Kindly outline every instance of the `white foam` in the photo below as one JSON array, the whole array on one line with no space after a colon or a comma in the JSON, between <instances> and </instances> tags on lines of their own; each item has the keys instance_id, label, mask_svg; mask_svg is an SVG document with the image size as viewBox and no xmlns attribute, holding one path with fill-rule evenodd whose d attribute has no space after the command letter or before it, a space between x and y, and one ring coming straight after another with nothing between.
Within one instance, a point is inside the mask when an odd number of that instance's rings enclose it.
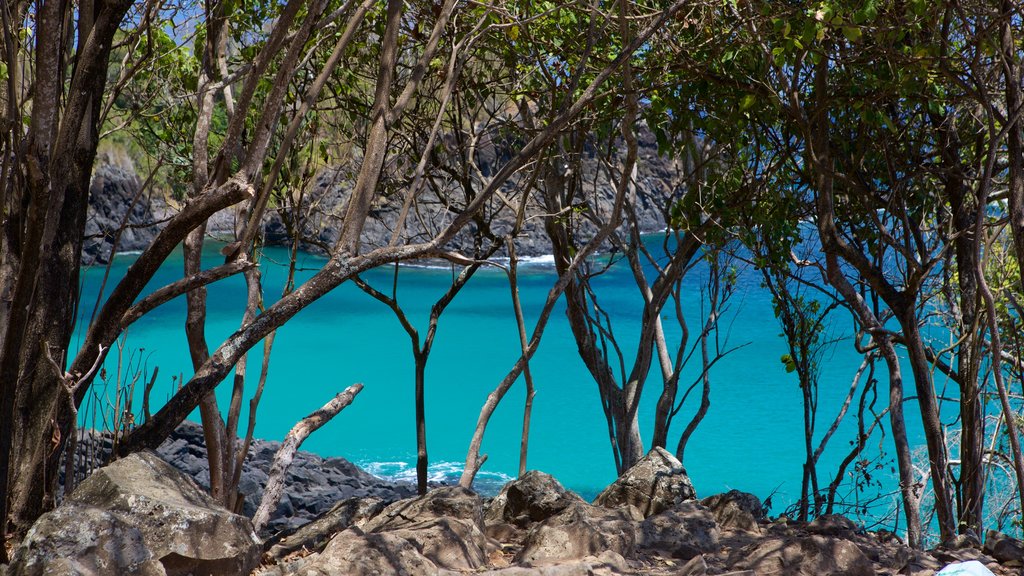
<instances>
[{"instance_id":1,"label":"white foam","mask_svg":"<svg viewBox=\"0 0 1024 576\"><path fill-rule=\"evenodd\" d=\"M415 464L401 461L359 462L359 466L368 472L383 479L395 482L408 482L415 483L417 479L417 473ZM449 484L456 483L461 476L464 469L463 463L447 461L432 462L428 467L428 481ZM477 475L475 483L500 486L514 478L498 471L480 471Z\"/></svg>"}]
</instances>

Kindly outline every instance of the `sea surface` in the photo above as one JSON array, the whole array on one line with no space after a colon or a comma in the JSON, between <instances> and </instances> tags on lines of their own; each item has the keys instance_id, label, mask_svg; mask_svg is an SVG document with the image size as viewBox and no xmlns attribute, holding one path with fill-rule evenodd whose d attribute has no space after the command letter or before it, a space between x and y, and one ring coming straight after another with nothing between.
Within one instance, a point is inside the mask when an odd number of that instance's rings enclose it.
<instances>
[{"instance_id":1,"label":"sea surface","mask_svg":"<svg viewBox=\"0 0 1024 576\"><path fill-rule=\"evenodd\" d=\"M342 456L383 477L415 480L414 376L411 341L391 310L348 283L308 307L278 332L271 359L268 382L257 412L256 436L281 440L292 426L352 383L362 382L366 387L351 406L307 439L302 448L327 456ZM779 358L788 351L759 272L734 261L737 280L729 306L720 319L723 348L738 347L712 367L711 410L689 442L684 462L700 497L736 488L771 500L772 514L780 514L799 496L804 449L801 389ZM519 358L518 335L510 301L508 277L500 265L482 268L441 316L426 375L427 431L431 478L440 481L457 480L484 399ZM597 388L580 359L560 304L553 314L531 367L537 391L533 411L528 467L551 473L568 487L590 498L615 479L615 468ZM154 412L192 370L184 334L185 304L181 297L138 320L111 352L82 417L92 426L110 426L115 408L124 410L114 390L134 387L133 418L142 421L141 391L157 366L159 371L151 397ZM490 493L517 473L525 389L520 379L505 398L489 424L482 451L488 456L477 485L482 492ZM849 338L851 319L836 312L822 335L840 339L822 355L816 444L839 409L862 358ZM363 277L372 285L388 293L396 284L398 300L421 335L425 333L430 308L449 286L455 272L449 267L401 266L395 283L395 267L374 270ZM615 263L595 284L603 308L609 315L629 367L639 327L639 294L626 265ZM871 480L858 492L851 474L842 493L850 504L884 495L870 510L877 515L894 504L889 440L873 436L863 470ZM244 281L238 276L210 287L207 335L212 349L238 327L245 302ZM530 331L556 276L549 259L540 258L520 266L520 291ZM683 308L693 343L707 314L701 310L708 269L702 262L689 273L684 284ZM828 484L855 434L856 401L819 462L821 484ZM287 252L269 247L261 260L266 304L280 297L287 270ZM80 326L87 323L106 271L97 266L83 271ZM650 440L654 404L661 385L656 365L646 386L641 420L645 443ZM697 405L699 385L677 415L669 436L670 452ZM169 259L147 289L151 290L182 277L180 250ZM113 260L105 293L123 275L136 256L124 253ZM297 281L306 280L325 262L322 257L301 254ZM245 405L255 386L261 354L259 345L251 357ZM683 390L700 372L698 350L680 381ZM681 332L670 309L665 316L666 333L674 346ZM204 266L222 263L216 243L209 243ZM217 389L222 408L227 405L230 383ZM906 412L912 431L921 429L911 406ZM885 392L880 390L875 411L884 409ZM649 238L650 247L657 253L661 241Z\"/></svg>"}]
</instances>

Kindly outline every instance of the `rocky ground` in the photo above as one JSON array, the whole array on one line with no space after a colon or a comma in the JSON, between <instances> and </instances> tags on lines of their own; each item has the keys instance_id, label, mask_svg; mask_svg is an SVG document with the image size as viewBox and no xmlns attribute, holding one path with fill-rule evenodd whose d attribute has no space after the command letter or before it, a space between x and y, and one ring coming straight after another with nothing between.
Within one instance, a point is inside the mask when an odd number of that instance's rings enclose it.
<instances>
[{"instance_id":1,"label":"rocky ground","mask_svg":"<svg viewBox=\"0 0 1024 576\"><path fill-rule=\"evenodd\" d=\"M1021 575L1024 558L1023 542L991 531L983 544L967 536L948 546L927 551L910 550L895 534L865 532L843 516L827 515L808 523L767 519L758 497L735 491L699 499L683 468L670 454L657 448L589 503L564 488L551 476L535 470L506 485L498 495L486 500L470 490L451 486L437 487L421 498L408 495L409 488L378 480L343 461L301 455L290 478L289 504L279 508L277 526L287 527L270 537L258 538L246 517L232 514L214 504L192 478L203 479L195 428L186 427L156 453L148 452L125 458L89 476L57 509L43 516L17 549L11 566L0 568L0 576L56 574L255 574L259 576L473 574L500 576L653 575L809 576L928 575L957 563L974 562L972 574ZM255 465L276 447L270 443L259 443L251 459ZM334 503L310 522L306 520L330 498ZM258 465L245 473L256 487L259 483Z\"/></svg>"}]
</instances>

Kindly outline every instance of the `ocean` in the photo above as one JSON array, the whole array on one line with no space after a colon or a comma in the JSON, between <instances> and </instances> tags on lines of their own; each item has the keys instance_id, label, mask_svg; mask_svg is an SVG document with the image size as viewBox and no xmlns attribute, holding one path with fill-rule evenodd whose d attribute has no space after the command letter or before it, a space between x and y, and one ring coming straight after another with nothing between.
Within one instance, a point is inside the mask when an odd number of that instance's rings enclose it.
<instances>
[{"instance_id":1,"label":"ocean","mask_svg":"<svg viewBox=\"0 0 1024 576\"><path fill-rule=\"evenodd\" d=\"M354 382L366 387L351 405L307 440L302 448L326 456L342 456L385 478L415 480L414 374L410 340L391 311L349 282L304 310L277 333L266 389L257 413L256 436L279 441L295 423ZM801 393L795 373L787 373L780 357L788 351L759 273L738 262L736 291L721 321L726 347L740 347L712 367L711 410L688 444L684 463L700 497L737 488L771 500L773 514L782 513L799 495L804 457ZM442 315L426 373L427 436L432 480L457 481L482 404L520 355L506 272L495 266L480 270ZM555 310L531 367L536 387L527 467L551 473L566 486L590 498L615 479L614 463L597 388L579 357L561 305ZM160 368L152 396L154 411L192 371L184 334L185 302L182 297L152 312L132 326L108 356L103 376L94 383L92 401L82 414L86 425L101 427L111 422L117 385L135 385L134 410L141 421L141 389L155 367ZM517 473L525 386L520 378L493 416L481 451L489 456L478 479L478 490L490 494ZM624 263L617 263L595 285L621 342L629 365L639 326L639 294ZM861 360L848 337L833 345L822 358L817 442L839 409ZM416 327L424 334L431 304L448 288L455 272L445 267L402 266L398 272L398 298ZM207 334L212 348L238 327L245 301L244 281L238 276L210 287ZM520 266L520 292L530 332L555 276L550 259L539 258ZM894 490L888 443L876 434L869 443L869 485L858 493L851 478L843 492L850 503ZM855 403L819 462L819 477L825 486L849 448L855 429ZM683 308L694 338L703 322L700 290L707 277L707 265L699 264L687 275ZM286 275L287 251L268 247L261 263L267 304L279 298ZM83 269L81 325L86 324L104 274L103 267ZM640 416L645 442L649 442L660 378L654 365ZM180 250L169 259L147 289L154 289L182 276ZM699 398L699 386L673 423L668 448L672 451ZM390 290L395 270L390 267L369 272L364 279L380 290ZM321 256L300 255L298 283L307 278L325 261ZM827 331L833 338L850 334L850 316L834 313ZM115 256L106 292L134 260L133 254ZM256 384L261 347L251 355L245 405ZM205 259L207 267L222 262L218 245L210 242ZM680 328L667 316L665 324L669 342L678 342ZM699 372L696 358L680 380L683 389ZM906 412L912 432L921 429L910 405ZM230 383L217 389L222 407L227 405ZM886 495L878 506L891 506L896 499ZM884 409L885 391L881 391L876 410Z\"/></svg>"}]
</instances>

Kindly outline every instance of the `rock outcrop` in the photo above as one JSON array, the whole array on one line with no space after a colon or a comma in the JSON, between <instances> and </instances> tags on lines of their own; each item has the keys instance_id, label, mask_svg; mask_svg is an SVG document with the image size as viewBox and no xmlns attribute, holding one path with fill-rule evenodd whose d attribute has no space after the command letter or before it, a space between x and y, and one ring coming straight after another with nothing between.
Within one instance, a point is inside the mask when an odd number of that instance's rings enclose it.
<instances>
[{"instance_id":1,"label":"rock outcrop","mask_svg":"<svg viewBox=\"0 0 1024 576\"><path fill-rule=\"evenodd\" d=\"M323 458L312 453L300 451L296 453L286 477L284 494L261 536L269 536L280 532L296 530L329 511L345 499L375 499L385 504L415 495L415 487L407 483L394 483L375 477L343 458ZM205 489L209 489L209 468L201 427L195 423L187 421L182 423L156 451L167 462L194 480ZM272 461L281 443L254 440L243 466L238 490L245 497L241 514L251 517L260 502ZM79 462L92 462L91 469L99 466L109 458L111 443L109 436L86 434L78 443Z\"/></svg>"},{"instance_id":2,"label":"rock outcrop","mask_svg":"<svg viewBox=\"0 0 1024 576\"><path fill-rule=\"evenodd\" d=\"M140 179L131 167L112 164L100 164L95 171L91 182L82 257L83 264L106 263L115 250L119 252L142 250L150 244L158 231L157 217L154 212L149 195L142 190Z\"/></svg>"},{"instance_id":3,"label":"rock outcrop","mask_svg":"<svg viewBox=\"0 0 1024 576\"><path fill-rule=\"evenodd\" d=\"M584 502L579 496L567 490L551 475L537 471L528 471L525 475L506 484L499 493L488 504L485 511L485 522L489 525L500 523L508 523L520 528L528 527L534 523L543 521L559 513L572 504Z\"/></svg>"},{"instance_id":4,"label":"rock outcrop","mask_svg":"<svg viewBox=\"0 0 1024 576\"><path fill-rule=\"evenodd\" d=\"M177 575L195 574L222 575L244 574L253 570L259 562L260 543L248 518L233 514L222 508L189 478L166 463L153 452L142 452L120 460L97 471L87 479L56 509L44 515L35 523L14 555L10 572L21 575L63 574L98 575L112 574Z\"/></svg>"},{"instance_id":5,"label":"rock outcrop","mask_svg":"<svg viewBox=\"0 0 1024 576\"><path fill-rule=\"evenodd\" d=\"M515 557L516 562L529 565L543 564L569 560L577 560L609 550L624 557L632 556L636 545L635 524L636 519L629 510L613 510L579 502L572 504L559 513L532 527L526 536L521 550Z\"/></svg>"},{"instance_id":6,"label":"rock outcrop","mask_svg":"<svg viewBox=\"0 0 1024 576\"><path fill-rule=\"evenodd\" d=\"M673 455L663 448L656 447L597 496L593 504L609 508L617 508L625 506L633 506L645 517L651 516L673 507L682 502L696 498L696 492L683 466Z\"/></svg>"},{"instance_id":7,"label":"rock outcrop","mask_svg":"<svg viewBox=\"0 0 1024 576\"><path fill-rule=\"evenodd\" d=\"M508 484L486 504L475 492L458 487L439 487L422 496L402 498L393 490L387 500L375 489L344 499L304 526L279 533L259 546L248 520L213 506L202 490L151 453L134 456L103 469L84 482L60 507L40 519L16 552L13 565L0 568L0 574L246 574L262 549L262 563L254 573L267 576L463 574L577 576L757 576L764 574L787 576L930 576L949 566L973 566L997 576L1020 575L1024 546L1020 540L995 532L986 533L984 547L973 534L929 551L912 550L891 532L869 532L841 515L825 515L806 523L782 518L769 522L757 496L735 491L698 500L684 470L668 453L654 451L604 491L595 505L588 504L548 475L533 471ZM197 427L188 424L162 449L182 468L202 477ZM335 463L300 453L297 458L312 463L293 481L317 483L328 476L313 476L314 468L344 469L349 481L342 493L369 476L343 461ZM298 499L323 497L313 489L296 490L290 512L312 508ZM273 447L258 443L253 453L273 454Z\"/></svg>"},{"instance_id":8,"label":"rock outcrop","mask_svg":"<svg viewBox=\"0 0 1024 576\"><path fill-rule=\"evenodd\" d=\"M639 524L638 546L676 558L688 560L705 553L714 553L720 548L720 533L714 517L709 510L700 504L693 501L688 501L647 518Z\"/></svg>"},{"instance_id":9,"label":"rock outcrop","mask_svg":"<svg viewBox=\"0 0 1024 576\"><path fill-rule=\"evenodd\" d=\"M110 258L114 237L118 238L116 251L134 251L146 248L163 225L177 211L165 199L166 191L138 193L142 182L129 163L101 158L93 174L83 264L104 263ZM263 222L264 239L267 245L291 245L291 235L298 233L302 250L322 252L337 241L355 177L346 165L323 170L308 188L297 216L293 209L271 209ZM678 190L678 170L671 159L658 156L655 136L649 129L638 131L639 150L636 199L632 208L642 232L653 232L665 228L665 212ZM378 199L364 228L362 241L367 249L389 244L403 212L404 194L391 191L385 174L384 193ZM420 242L428 239L458 214L451 203L424 194L416 204L415 216L406 220L399 236L401 241ZM599 214L607 214L613 203L615 187L594 150L590 149L583 154L580 165L588 192L578 200ZM530 200L524 229L517 239L517 253L521 256L534 256L552 253L541 219L535 217L547 211L535 201ZM233 236L235 215L231 208L214 215L208 224L207 233L229 241ZM481 147L480 166L485 175L494 172L512 154L492 144ZM492 233L501 235L511 228L516 212L504 206L487 215ZM470 227L455 238L450 246L472 254L473 235ZM580 233L584 238L595 231L593 224L585 220L580 223ZM452 192L455 198L464 197L461 190Z\"/></svg>"},{"instance_id":10,"label":"rock outcrop","mask_svg":"<svg viewBox=\"0 0 1024 576\"><path fill-rule=\"evenodd\" d=\"M419 497L395 502L359 527L351 527L335 535L322 551L291 561L284 561L272 574L436 574L443 570L475 570L488 565L489 551L495 547L483 533L483 504L474 492L457 487L443 487Z\"/></svg>"}]
</instances>

